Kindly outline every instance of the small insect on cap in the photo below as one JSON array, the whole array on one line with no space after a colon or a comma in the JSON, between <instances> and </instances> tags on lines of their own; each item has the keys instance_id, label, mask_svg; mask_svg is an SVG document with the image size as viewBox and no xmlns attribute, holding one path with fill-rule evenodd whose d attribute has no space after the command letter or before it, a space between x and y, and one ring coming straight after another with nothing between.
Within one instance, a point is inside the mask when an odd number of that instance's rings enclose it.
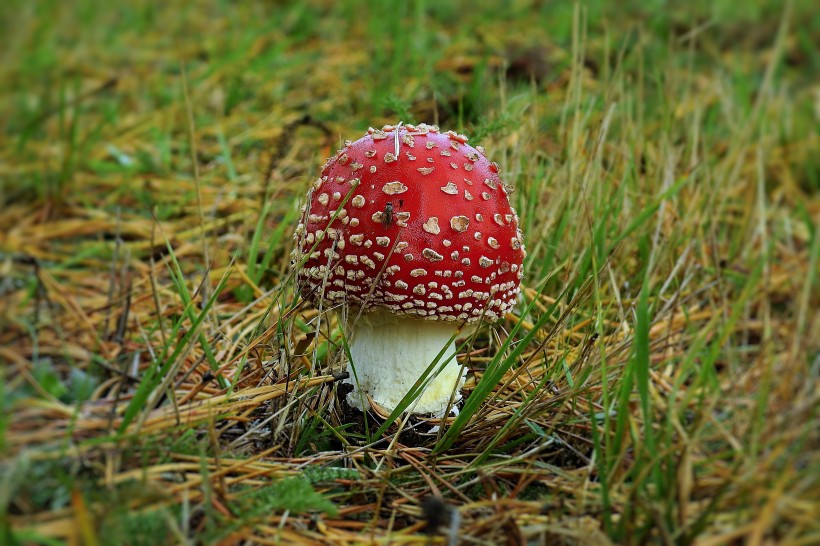
<instances>
[{"instance_id":1,"label":"small insect on cap","mask_svg":"<svg viewBox=\"0 0 820 546\"><path fill-rule=\"evenodd\" d=\"M507 189L499 177L497 164L489 161L481 148L469 146L466 137L450 131L442 134L435 125L400 125L368 130L366 136L348 143L326 162L320 178L314 182L296 236L295 262L304 264L298 271L298 282L303 295L314 300L323 299L326 307L344 304L369 311L379 309L419 318L471 322L483 317L491 321L502 317L517 299L525 254L517 215L509 203Z\"/></svg>"}]
</instances>

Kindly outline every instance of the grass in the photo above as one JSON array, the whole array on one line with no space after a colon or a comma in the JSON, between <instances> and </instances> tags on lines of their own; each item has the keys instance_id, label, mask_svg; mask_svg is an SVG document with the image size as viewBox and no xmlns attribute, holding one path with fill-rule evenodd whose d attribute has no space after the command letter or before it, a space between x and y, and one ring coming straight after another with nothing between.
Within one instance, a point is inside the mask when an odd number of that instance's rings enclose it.
<instances>
[{"instance_id":1,"label":"grass","mask_svg":"<svg viewBox=\"0 0 820 546\"><path fill-rule=\"evenodd\" d=\"M817 95L819 20L806 2L577 3L393 2L175 3L11 1L0 6L0 119L0 474L0 541L4 544L285 544L428 543L423 499L435 495L458 514L458 535L464 544L808 544L820 541L820 329L818 276L820 208ZM357 421L341 409L337 392L346 343L335 315L298 300L289 264L292 232L304 194L331 152L369 127L397 121L435 123L468 135L502 166L529 250L521 304L500 323L482 328L462 344L458 359L470 371L461 413L429 437L418 433L416 420ZM446 543L446 525L434 531L435 543Z\"/></svg>"}]
</instances>

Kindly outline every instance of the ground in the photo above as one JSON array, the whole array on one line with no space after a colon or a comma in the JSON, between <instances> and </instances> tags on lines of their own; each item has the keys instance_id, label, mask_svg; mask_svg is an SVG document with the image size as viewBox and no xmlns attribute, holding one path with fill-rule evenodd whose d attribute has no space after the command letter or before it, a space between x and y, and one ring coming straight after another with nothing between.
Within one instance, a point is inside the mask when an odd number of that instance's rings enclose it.
<instances>
[{"instance_id":1,"label":"ground","mask_svg":"<svg viewBox=\"0 0 820 546\"><path fill-rule=\"evenodd\" d=\"M481 2L156 2L133 0L113 3L10 0L0 7L0 323L0 542L4 544L445 544L450 533L464 544L806 544L820 542L820 332L818 274L820 207L820 86L820 22L808 2ZM341 403L344 341L336 316L299 299L290 265L292 237L307 190L330 154L368 129L395 122L432 123L467 135L499 164L522 224L528 254L521 301L505 318L466 337L457 356L469 371L460 414L429 435L430 419L365 417Z\"/></svg>"}]
</instances>

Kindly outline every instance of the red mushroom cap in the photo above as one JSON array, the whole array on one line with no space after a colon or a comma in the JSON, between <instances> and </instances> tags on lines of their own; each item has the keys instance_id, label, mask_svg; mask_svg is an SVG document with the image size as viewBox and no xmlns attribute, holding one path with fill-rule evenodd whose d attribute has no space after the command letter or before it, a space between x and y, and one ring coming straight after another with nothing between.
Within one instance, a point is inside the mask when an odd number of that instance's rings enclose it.
<instances>
[{"instance_id":1,"label":"red mushroom cap","mask_svg":"<svg viewBox=\"0 0 820 546\"><path fill-rule=\"evenodd\" d=\"M473 322L482 317L492 321L504 316L517 298L525 253L516 213L509 204L507 189L499 177L498 165L487 160L482 149L468 145L466 137L450 131L442 134L437 127L423 124L370 129L364 137L349 143L325 164L321 177L315 181L297 231L296 262L304 264L298 271L298 283L303 295L314 300L323 299L326 306L343 304L370 310L381 309L422 318Z\"/></svg>"}]
</instances>

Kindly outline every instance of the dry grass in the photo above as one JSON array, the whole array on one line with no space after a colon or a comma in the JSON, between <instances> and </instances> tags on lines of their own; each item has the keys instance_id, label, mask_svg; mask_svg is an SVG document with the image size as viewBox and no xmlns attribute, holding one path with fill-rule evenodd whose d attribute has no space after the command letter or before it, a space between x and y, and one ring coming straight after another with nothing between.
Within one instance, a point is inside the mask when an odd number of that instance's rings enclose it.
<instances>
[{"instance_id":1,"label":"dry grass","mask_svg":"<svg viewBox=\"0 0 820 546\"><path fill-rule=\"evenodd\" d=\"M806 75L819 66L810 38L817 25L807 7L768 5L746 12L729 4L683 11L614 13L593 3L577 11L476 7L456 26L450 7L367 9L353 2L256 6L210 3L196 10L129 2L129 7L97 9L91 1L74 10L55 3L0 8L10 46L0 56L0 78L7 129L0 134L0 369L2 376L0 542L12 544L272 544L447 543L447 522L427 536L424 498L441 497L461 543L490 544L616 543L809 544L820 540L820 332L817 84ZM295 298L289 266L290 238L303 194L325 158L342 140L395 119L435 122L473 135L501 165L513 187L529 251L523 303L501 323L479 330L459 358L470 370L465 410L435 435L423 419L401 420L378 435L379 418L360 419L340 406L341 336L332 312L321 315Z\"/></svg>"}]
</instances>

